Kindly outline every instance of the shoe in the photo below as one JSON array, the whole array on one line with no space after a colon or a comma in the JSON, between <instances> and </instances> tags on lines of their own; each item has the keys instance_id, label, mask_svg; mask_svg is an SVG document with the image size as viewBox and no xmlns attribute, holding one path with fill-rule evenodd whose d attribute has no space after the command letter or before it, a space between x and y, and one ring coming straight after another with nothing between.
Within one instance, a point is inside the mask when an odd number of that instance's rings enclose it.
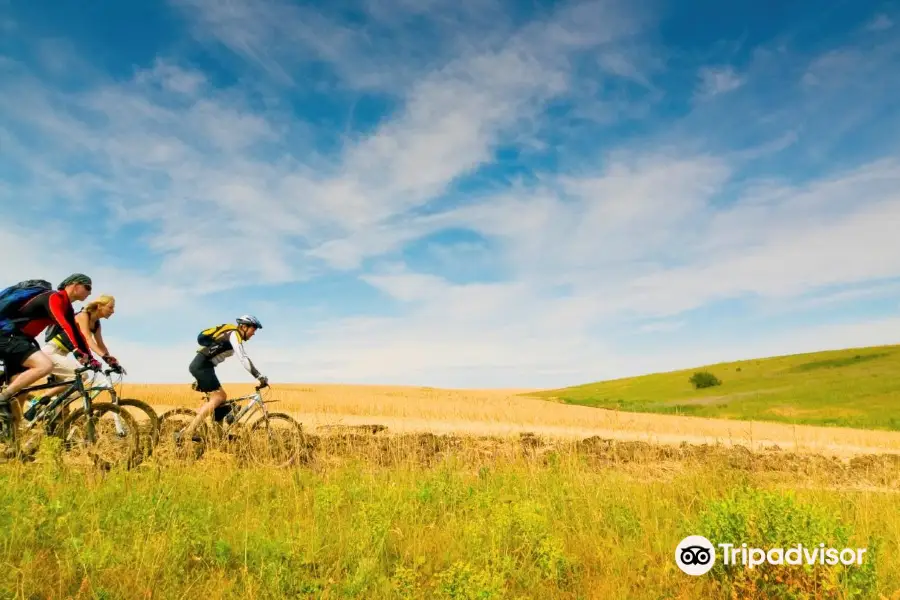
<instances>
[{"instance_id":1,"label":"shoe","mask_svg":"<svg viewBox=\"0 0 900 600\"><path fill-rule=\"evenodd\" d=\"M176 431L173 435L174 441L177 446L182 446L183 442L183 431ZM196 434L191 436L191 441L195 443L203 443L203 438Z\"/></svg>"},{"instance_id":2,"label":"shoe","mask_svg":"<svg viewBox=\"0 0 900 600\"><path fill-rule=\"evenodd\" d=\"M31 402L29 407L23 415L26 420L31 421L35 418L39 409L50 402L50 399L45 396L35 401Z\"/></svg>"}]
</instances>

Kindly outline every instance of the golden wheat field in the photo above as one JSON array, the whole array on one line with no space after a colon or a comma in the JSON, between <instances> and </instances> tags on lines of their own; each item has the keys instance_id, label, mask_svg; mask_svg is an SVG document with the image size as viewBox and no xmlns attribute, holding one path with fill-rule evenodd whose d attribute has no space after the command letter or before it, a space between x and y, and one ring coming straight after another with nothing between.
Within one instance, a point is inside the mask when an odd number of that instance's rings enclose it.
<instances>
[{"instance_id":1,"label":"golden wheat field","mask_svg":"<svg viewBox=\"0 0 900 600\"><path fill-rule=\"evenodd\" d=\"M309 433L324 433L339 426L382 425L388 434L422 432L471 436L505 436L529 433L551 438L578 439L592 437L666 444L707 444L740 445L752 450L776 446L789 451L845 456L875 453L900 453L900 432L875 431L762 422L632 413L563 404L526 396L532 390L512 389L499 390L443 389L425 387L323 384L277 386L265 392L270 410L288 413L299 420ZM186 385L132 384L123 389L123 395L148 402L160 413L175 407L199 408L203 397ZM231 397L252 392L252 385L232 384L224 386Z\"/></svg>"}]
</instances>

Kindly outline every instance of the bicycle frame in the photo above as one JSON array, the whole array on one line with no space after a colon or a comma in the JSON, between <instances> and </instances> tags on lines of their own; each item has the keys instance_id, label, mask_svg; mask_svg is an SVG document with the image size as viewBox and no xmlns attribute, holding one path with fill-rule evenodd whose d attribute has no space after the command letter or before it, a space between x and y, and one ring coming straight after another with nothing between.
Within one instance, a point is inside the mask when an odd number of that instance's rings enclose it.
<instances>
[{"instance_id":1,"label":"bicycle frame","mask_svg":"<svg viewBox=\"0 0 900 600\"><path fill-rule=\"evenodd\" d=\"M237 413L231 423L225 423L223 419L222 431L226 434L239 425L242 420L249 420L251 414L261 410L263 419L268 419L268 412L265 405L268 403L277 402L277 400L263 400L261 392L261 388L257 386L254 393L231 399L226 400L223 404L231 404L233 410L236 403L246 400L251 401Z\"/></svg>"},{"instance_id":2,"label":"bicycle frame","mask_svg":"<svg viewBox=\"0 0 900 600\"><path fill-rule=\"evenodd\" d=\"M92 415L92 397L88 392L94 388L86 388L80 374L93 369L89 367L82 367L75 370L75 379L67 381L53 381L22 389L16 396L36 391L55 388L68 384L69 386L65 391L57 395L50 403L39 410L32 421L22 419L19 425L26 432L32 430L39 422L46 421L51 424L60 416L57 410L77 399L69 397L76 392L82 399L86 415ZM88 438L91 443L95 442L93 423L89 418L87 424Z\"/></svg>"}]
</instances>

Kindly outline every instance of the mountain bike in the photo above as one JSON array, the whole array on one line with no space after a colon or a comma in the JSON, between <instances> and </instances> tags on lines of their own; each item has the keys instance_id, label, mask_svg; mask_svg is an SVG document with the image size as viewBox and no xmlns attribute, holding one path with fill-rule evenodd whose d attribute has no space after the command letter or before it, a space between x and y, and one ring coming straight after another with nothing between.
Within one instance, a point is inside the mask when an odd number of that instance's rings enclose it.
<instances>
[{"instance_id":1,"label":"mountain bike","mask_svg":"<svg viewBox=\"0 0 900 600\"><path fill-rule=\"evenodd\" d=\"M258 463L268 463L270 459L279 467L290 466L309 459L310 449L300 423L285 413L269 412L266 406L279 400L264 399L261 390L270 386L255 386L254 393L226 400L221 406L231 405L231 410L219 423L213 419L211 427L202 422L194 432L194 436L201 440L201 453L208 447L221 447L227 450L247 450L251 460ZM175 408L160 415L161 435L169 435L182 429L198 414L195 410L188 408ZM251 422L252 416L260 412L260 418ZM204 393L204 404L209 398L209 393ZM238 404L249 399L245 407Z\"/></svg>"},{"instance_id":2,"label":"mountain bike","mask_svg":"<svg viewBox=\"0 0 900 600\"><path fill-rule=\"evenodd\" d=\"M117 466L131 467L140 462L137 423L127 411L110 403L92 403L91 388L86 388L81 374L94 369L87 366L75 369L75 379L63 381L56 380L22 389L20 395L66 385L70 386L46 404L39 404L35 414L31 420L22 419L17 429L10 421L0 420L0 453L7 458L29 460L33 458L45 436L55 437L62 440L62 449L67 456L77 462L84 458L96 466L107 469ZM81 397L82 406L64 415L67 408ZM0 378L0 389L4 388L8 383L5 373ZM117 419L121 421L121 430L117 430Z\"/></svg>"}]
</instances>

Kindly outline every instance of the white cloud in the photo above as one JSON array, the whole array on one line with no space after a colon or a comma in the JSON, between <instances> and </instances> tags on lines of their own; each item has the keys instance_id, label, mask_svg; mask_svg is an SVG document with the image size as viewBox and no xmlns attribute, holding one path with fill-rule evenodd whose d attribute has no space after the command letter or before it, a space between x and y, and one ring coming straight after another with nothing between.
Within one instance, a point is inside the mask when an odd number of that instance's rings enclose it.
<instances>
[{"instance_id":1,"label":"white cloud","mask_svg":"<svg viewBox=\"0 0 900 600\"><path fill-rule=\"evenodd\" d=\"M706 99L736 90L745 83L745 79L738 75L732 66L725 66L723 67L704 67L699 70L698 75L700 79L696 93L699 98Z\"/></svg>"},{"instance_id":2,"label":"white cloud","mask_svg":"<svg viewBox=\"0 0 900 600\"><path fill-rule=\"evenodd\" d=\"M622 293L620 306L641 314L671 315L701 306L711 301L751 294L786 298L808 292L818 287L896 276L900 271L900 247L893 232L900 221L900 197L896 191L900 182L900 164L889 162L866 167L803 189L784 188L720 211L705 225L694 230L696 243L690 264L671 269L658 270L631 280ZM846 201L851 192L858 202L851 204Z\"/></svg>"},{"instance_id":3,"label":"white cloud","mask_svg":"<svg viewBox=\"0 0 900 600\"><path fill-rule=\"evenodd\" d=\"M547 277L558 283L580 284L600 269L612 282L633 275L643 261L658 261L684 235L683 228L706 204L729 174L728 166L718 159L702 156L678 158L661 154L632 156L611 155L606 168L595 175L569 176L561 179L555 189L549 187L526 191L513 191L452 212L451 221L489 236L505 240L507 257L518 276Z\"/></svg>"},{"instance_id":4,"label":"white cloud","mask_svg":"<svg viewBox=\"0 0 900 600\"><path fill-rule=\"evenodd\" d=\"M860 64L865 61L864 53L854 48L846 48L829 51L814 60L802 77L802 82L808 86L828 85L836 81L839 86L845 77L855 72Z\"/></svg>"},{"instance_id":5,"label":"white cloud","mask_svg":"<svg viewBox=\"0 0 900 600\"><path fill-rule=\"evenodd\" d=\"M370 19L364 25L343 21L327 12L331 7L317 9L282 0L267 1L255 0L170 0L172 4L191 19L195 36L205 42L219 43L255 67L260 67L278 82L296 85L308 85L296 73L305 66L324 63L332 68L340 79L339 84L357 90L373 90L393 94L401 93L424 72L452 56L467 52L484 51L510 31L513 26L499 4L490 0L456 3L438 0L425 3L396 0L362 2L360 8ZM420 43L424 34L430 51L424 53Z\"/></svg>"}]
</instances>

